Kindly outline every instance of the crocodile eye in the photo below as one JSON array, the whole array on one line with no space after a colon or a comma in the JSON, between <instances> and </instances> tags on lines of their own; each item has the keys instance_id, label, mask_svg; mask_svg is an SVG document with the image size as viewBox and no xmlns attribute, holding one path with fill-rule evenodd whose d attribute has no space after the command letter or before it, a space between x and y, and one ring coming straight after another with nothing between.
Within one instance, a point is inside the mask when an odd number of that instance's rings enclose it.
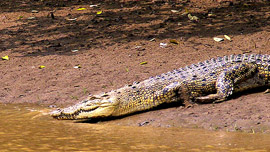
<instances>
[{"instance_id":1,"label":"crocodile eye","mask_svg":"<svg viewBox=\"0 0 270 152\"><path fill-rule=\"evenodd\" d=\"M90 96L87 98L89 99L84 101L85 103L89 101L90 100L101 99L98 97L94 96Z\"/></svg>"},{"instance_id":2,"label":"crocodile eye","mask_svg":"<svg viewBox=\"0 0 270 152\"><path fill-rule=\"evenodd\" d=\"M104 94L100 97L108 97L110 95L106 94Z\"/></svg>"}]
</instances>

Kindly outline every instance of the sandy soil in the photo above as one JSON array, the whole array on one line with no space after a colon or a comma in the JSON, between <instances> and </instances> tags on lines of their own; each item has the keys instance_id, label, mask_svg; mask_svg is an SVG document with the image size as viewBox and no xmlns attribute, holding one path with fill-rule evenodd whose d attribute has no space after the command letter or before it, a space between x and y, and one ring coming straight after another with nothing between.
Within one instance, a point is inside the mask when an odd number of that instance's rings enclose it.
<instances>
[{"instance_id":1,"label":"sandy soil","mask_svg":"<svg viewBox=\"0 0 270 152\"><path fill-rule=\"evenodd\" d=\"M52 0L12 0L0 2L0 57L9 55L9 60L0 60L0 103L32 103L54 105L61 107L75 103L85 98L90 94L108 91L121 87L134 81L140 81L171 70L214 57L232 54L255 53L270 54L270 4L268 0L255 2L243 1L199 0L181 1L117 1L109 0L105 1L63 0L56 1ZM227 130L242 130L262 132L268 132L270 128L270 111L268 102L270 98L270 94L263 94L263 89L258 92L250 92L237 95L230 100L222 103L202 105L187 108L177 105L160 108L156 110L127 117L102 123L125 125L168 127L196 127L214 130L220 129ZM226 40L219 42L214 41L212 37L219 37L224 38L224 34L230 36L232 41ZM191 21L188 17L187 13L200 19ZM159 43L168 43L167 47L161 48ZM177 40L179 44L170 43L171 38ZM97 3L99 7L89 7ZM142 66L140 62L148 62ZM85 10L76 10L80 8L85 8ZM73 68L78 65L82 68ZM96 13L102 11L101 15ZM41 69L41 65L46 67Z\"/></svg>"}]
</instances>

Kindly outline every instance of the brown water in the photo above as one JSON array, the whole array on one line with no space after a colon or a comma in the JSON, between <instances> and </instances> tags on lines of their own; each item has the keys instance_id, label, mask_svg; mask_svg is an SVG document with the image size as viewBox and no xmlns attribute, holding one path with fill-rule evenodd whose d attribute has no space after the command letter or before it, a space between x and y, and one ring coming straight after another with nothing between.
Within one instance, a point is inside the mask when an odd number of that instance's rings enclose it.
<instances>
[{"instance_id":1,"label":"brown water","mask_svg":"<svg viewBox=\"0 0 270 152\"><path fill-rule=\"evenodd\" d=\"M60 151L140 151L270 151L270 134L227 133L229 132L211 131L177 128L162 128L140 127L112 126L100 124L76 123L73 121L62 121L54 120L45 114L50 110L45 108L31 105L18 105L10 104L8 105L0 104L0 152L11 151L51 151L55 152Z\"/></svg>"}]
</instances>

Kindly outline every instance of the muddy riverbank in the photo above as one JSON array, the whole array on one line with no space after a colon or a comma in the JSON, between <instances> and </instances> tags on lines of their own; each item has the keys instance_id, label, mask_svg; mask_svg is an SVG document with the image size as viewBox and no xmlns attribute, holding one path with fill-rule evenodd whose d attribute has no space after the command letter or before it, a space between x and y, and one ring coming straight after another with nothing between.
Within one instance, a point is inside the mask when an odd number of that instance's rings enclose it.
<instances>
[{"instance_id":1,"label":"muddy riverbank","mask_svg":"<svg viewBox=\"0 0 270 152\"><path fill-rule=\"evenodd\" d=\"M8 56L10 60L0 60L0 103L33 103L41 105L54 105L61 107L73 104L87 97L88 94L94 94L112 90L137 81L141 81L148 78L171 70L214 57L232 54L255 53L270 54L270 35L269 30L270 6L268 1L249 2L243 1L201 1L197 0L169 2L165 1L128 1L124 2L112 1L54 1L50 0L40 1L19 1L0 1L0 57ZM178 105L172 107L134 115L102 123L133 126L176 127L201 128L213 130L245 131L252 132L269 132L270 123L269 94L263 94L264 89L258 92L250 92L237 95L228 101L221 103L195 106L186 109ZM188 13L199 18L195 21L188 17ZM213 37L224 38L221 42L214 41ZM167 43L167 47L160 47L160 43ZM230 36L231 41L227 40L224 35ZM178 44L170 43L173 38ZM98 7L90 6L98 3ZM139 64L143 62L148 64Z\"/></svg>"}]
</instances>

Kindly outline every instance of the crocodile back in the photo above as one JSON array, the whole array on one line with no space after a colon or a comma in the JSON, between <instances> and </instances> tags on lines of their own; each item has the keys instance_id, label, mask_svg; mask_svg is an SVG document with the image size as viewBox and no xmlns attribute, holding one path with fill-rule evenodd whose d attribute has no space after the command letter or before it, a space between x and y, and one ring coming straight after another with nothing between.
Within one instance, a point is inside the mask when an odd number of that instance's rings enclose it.
<instances>
[{"instance_id":1,"label":"crocodile back","mask_svg":"<svg viewBox=\"0 0 270 152\"><path fill-rule=\"evenodd\" d=\"M240 54L236 55L233 55L221 57L213 58L200 63L194 64L181 68L153 77L151 77L143 83L148 83L146 84L152 83L158 81L166 81L167 83L171 83L175 81L179 81L199 79L204 77L208 74L227 65L229 63L241 63L239 62L246 63L254 63L260 66L267 67L269 67L270 63L270 55L252 54L249 55L245 54Z\"/></svg>"}]
</instances>

